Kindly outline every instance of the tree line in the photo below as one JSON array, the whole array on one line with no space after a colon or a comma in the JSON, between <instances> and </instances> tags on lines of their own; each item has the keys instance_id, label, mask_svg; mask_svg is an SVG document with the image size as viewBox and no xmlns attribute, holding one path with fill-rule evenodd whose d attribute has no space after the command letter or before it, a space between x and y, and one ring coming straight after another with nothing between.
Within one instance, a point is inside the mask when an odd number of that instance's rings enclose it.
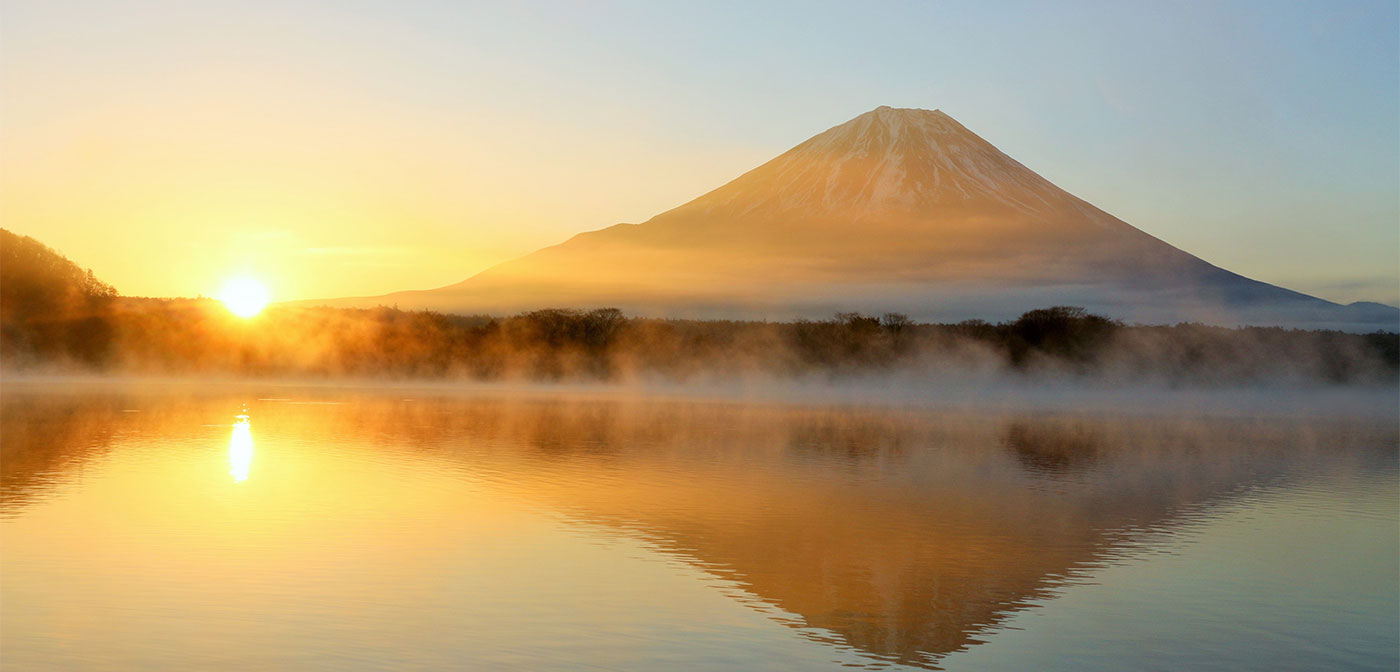
<instances>
[{"instance_id":1,"label":"tree line","mask_svg":"<svg viewBox=\"0 0 1400 672\"><path fill-rule=\"evenodd\" d=\"M1260 327L1226 328L1194 324L1132 326L1070 306L1035 309L1007 322L919 323L902 314L838 313L829 319L780 322L638 318L611 307L592 310L546 309L505 317L377 308L273 307L249 321L233 316L214 300L126 298L37 241L0 230L0 360L9 371L28 368L139 374L220 374L262 376L449 378L487 380L599 381L656 378L675 380L761 376L782 378L819 376L836 378L868 375L1068 377L1175 384L1231 384L1267 381L1394 385L1400 372L1400 335L1388 332L1366 334Z\"/></svg>"}]
</instances>

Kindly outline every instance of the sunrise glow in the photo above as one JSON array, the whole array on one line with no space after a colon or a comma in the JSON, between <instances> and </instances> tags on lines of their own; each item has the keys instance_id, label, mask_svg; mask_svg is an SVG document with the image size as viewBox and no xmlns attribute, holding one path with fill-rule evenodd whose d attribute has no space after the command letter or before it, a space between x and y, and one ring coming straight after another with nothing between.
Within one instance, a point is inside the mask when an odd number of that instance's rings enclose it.
<instances>
[{"instance_id":1,"label":"sunrise glow","mask_svg":"<svg viewBox=\"0 0 1400 672\"><path fill-rule=\"evenodd\" d=\"M266 287L260 282L255 279L247 277L238 277L229 280L224 286L218 297L233 314L243 318L249 318L257 315L264 309L268 302L268 293Z\"/></svg>"}]
</instances>

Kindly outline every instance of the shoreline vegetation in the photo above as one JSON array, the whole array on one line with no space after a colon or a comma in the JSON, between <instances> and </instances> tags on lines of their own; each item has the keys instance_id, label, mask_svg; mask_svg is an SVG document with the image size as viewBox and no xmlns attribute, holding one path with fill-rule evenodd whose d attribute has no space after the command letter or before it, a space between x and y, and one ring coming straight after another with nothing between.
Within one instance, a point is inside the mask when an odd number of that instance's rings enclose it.
<instances>
[{"instance_id":1,"label":"shoreline vegetation","mask_svg":"<svg viewBox=\"0 0 1400 672\"><path fill-rule=\"evenodd\" d=\"M1400 376L1400 335L1388 332L1362 334L1263 327L1226 328L1194 324L1130 326L1076 307L1059 306L1030 311L1015 320L995 324L977 320L948 324L918 323L901 314L839 313L827 320L780 322L639 318L609 307L592 310L546 309L505 317L400 310L273 306L254 318L237 318L215 300L120 297L112 287L36 241L0 229L0 364L9 373L30 371L146 375L211 374L266 377L510 380L571 382L727 380L754 377L777 379L891 376L925 378L1075 379L1112 383L1224 386L1259 383L1394 386Z\"/></svg>"}]
</instances>

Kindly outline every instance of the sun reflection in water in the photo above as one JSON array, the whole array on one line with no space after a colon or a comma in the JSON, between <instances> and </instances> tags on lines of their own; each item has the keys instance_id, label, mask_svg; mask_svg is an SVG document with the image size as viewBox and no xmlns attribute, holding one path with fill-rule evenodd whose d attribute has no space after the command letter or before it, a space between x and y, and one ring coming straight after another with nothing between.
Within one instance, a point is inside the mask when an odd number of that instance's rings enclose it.
<instances>
[{"instance_id":1,"label":"sun reflection in water","mask_svg":"<svg viewBox=\"0 0 1400 672\"><path fill-rule=\"evenodd\" d=\"M230 473L235 483L243 482L249 477L253 453L253 444L250 427L250 419L245 407L242 413L236 416L236 421L233 425L229 446Z\"/></svg>"}]
</instances>

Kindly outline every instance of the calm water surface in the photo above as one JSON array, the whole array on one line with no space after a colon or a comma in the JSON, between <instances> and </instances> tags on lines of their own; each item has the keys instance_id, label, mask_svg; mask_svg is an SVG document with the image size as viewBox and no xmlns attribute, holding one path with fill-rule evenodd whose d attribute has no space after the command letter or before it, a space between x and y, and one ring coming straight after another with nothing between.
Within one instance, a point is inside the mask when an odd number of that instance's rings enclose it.
<instances>
[{"instance_id":1,"label":"calm water surface","mask_svg":"<svg viewBox=\"0 0 1400 672\"><path fill-rule=\"evenodd\" d=\"M0 666L16 670L297 669L1065 669L1396 669L1400 664L1400 482L1396 419L1019 412L596 399L580 397L255 387L162 390L11 383L0 393Z\"/></svg>"}]
</instances>

